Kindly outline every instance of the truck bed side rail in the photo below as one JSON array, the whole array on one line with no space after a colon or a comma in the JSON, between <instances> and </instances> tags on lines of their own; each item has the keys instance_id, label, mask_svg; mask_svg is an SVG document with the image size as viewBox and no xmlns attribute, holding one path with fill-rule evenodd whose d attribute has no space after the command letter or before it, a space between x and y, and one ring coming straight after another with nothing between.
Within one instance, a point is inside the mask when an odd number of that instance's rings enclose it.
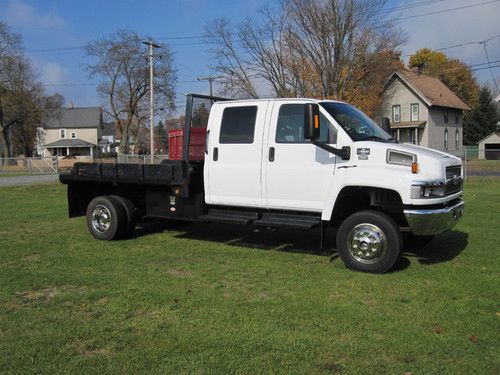
<instances>
[{"instance_id":1,"label":"truck bed side rail","mask_svg":"<svg viewBox=\"0 0 500 375\"><path fill-rule=\"evenodd\" d=\"M63 183L76 182L83 182L87 181L94 182L125 183L148 185L186 186L189 182L189 166L184 161L167 161L163 163L155 165L141 164L121 164L99 163L75 163L69 174L60 174L60 180Z\"/></svg>"}]
</instances>

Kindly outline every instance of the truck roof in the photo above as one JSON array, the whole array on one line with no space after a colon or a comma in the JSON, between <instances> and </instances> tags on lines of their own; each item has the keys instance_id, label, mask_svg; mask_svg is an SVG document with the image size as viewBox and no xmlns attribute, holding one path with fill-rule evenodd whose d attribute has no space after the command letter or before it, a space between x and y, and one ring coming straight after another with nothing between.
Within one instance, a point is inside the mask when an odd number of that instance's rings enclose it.
<instances>
[{"instance_id":1,"label":"truck roof","mask_svg":"<svg viewBox=\"0 0 500 375\"><path fill-rule=\"evenodd\" d=\"M221 104L244 103L252 103L256 102L275 101L290 101L305 102L303 101L317 103L323 102L327 102L346 103L338 100L327 99L323 99L301 98L259 98L257 99L239 99L215 102L214 104Z\"/></svg>"}]
</instances>

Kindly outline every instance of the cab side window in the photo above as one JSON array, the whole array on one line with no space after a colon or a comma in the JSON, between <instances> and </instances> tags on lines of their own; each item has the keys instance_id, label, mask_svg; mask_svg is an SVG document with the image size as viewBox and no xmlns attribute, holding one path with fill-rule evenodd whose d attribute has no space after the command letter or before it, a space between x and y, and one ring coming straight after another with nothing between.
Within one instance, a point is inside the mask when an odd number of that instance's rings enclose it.
<instances>
[{"instance_id":1,"label":"cab side window","mask_svg":"<svg viewBox=\"0 0 500 375\"><path fill-rule=\"evenodd\" d=\"M278 116L275 141L278 143L308 143L310 142L304 139L304 104L283 104L280 108ZM319 141L325 143L336 144L337 133L335 128L321 112L320 115L320 136Z\"/></svg>"},{"instance_id":2,"label":"cab side window","mask_svg":"<svg viewBox=\"0 0 500 375\"><path fill-rule=\"evenodd\" d=\"M242 106L240 107L231 107L225 108L223 113L220 132L219 141L220 144L249 144L253 143L257 111L257 106Z\"/></svg>"}]
</instances>

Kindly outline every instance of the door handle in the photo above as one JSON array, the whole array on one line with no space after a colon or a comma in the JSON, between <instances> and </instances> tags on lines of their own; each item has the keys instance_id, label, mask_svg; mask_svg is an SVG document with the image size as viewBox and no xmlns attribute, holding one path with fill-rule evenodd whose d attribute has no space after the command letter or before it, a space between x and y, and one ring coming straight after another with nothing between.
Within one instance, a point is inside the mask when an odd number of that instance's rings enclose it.
<instances>
[{"instance_id":1,"label":"door handle","mask_svg":"<svg viewBox=\"0 0 500 375\"><path fill-rule=\"evenodd\" d=\"M269 160L270 162L274 162L275 158L275 149L274 147L270 147L269 150Z\"/></svg>"},{"instance_id":2,"label":"door handle","mask_svg":"<svg viewBox=\"0 0 500 375\"><path fill-rule=\"evenodd\" d=\"M205 149L204 151L207 156L209 152L208 151L208 146L209 136L210 130L208 130L206 131L205 142Z\"/></svg>"},{"instance_id":3,"label":"door handle","mask_svg":"<svg viewBox=\"0 0 500 375\"><path fill-rule=\"evenodd\" d=\"M213 161L217 161L218 159L218 148L216 147L214 147L213 152Z\"/></svg>"}]
</instances>

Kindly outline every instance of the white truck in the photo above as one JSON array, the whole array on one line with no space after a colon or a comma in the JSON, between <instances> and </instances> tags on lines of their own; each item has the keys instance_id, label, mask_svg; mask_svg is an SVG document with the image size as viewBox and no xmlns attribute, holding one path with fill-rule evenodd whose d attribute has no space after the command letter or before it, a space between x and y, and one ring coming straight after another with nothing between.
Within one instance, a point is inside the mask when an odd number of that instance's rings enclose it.
<instances>
[{"instance_id":1,"label":"white truck","mask_svg":"<svg viewBox=\"0 0 500 375\"><path fill-rule=\"evenodd\" d=\"M95 238L109 240L123 237L133 230L137 219L186 220L196 222L216 222L273 227L305 229L320 227L321 247L329 227L337 228L336 248L346 266L355 270L376 273L388 271L397 260L403 245L403 232L407 240L423 243L437 234L451 229L462 216L464 204L461 199L463 175L461 160L445 153L418 146L398 143L388 132L388 118L384 119L381 127L352 105L334 100L290 99L228 100L191 94L187 98L186 119L183 130L183 143L181 160L169 160L157 165L76 163L69 174L61 174L60 180L68 185L69 217L86 215L88 229ZM195 144L191 131L202 128L205 135L203 145ZM208 121L203 121L201 114L209 111Z\"/></svg>"}]
</instances>

